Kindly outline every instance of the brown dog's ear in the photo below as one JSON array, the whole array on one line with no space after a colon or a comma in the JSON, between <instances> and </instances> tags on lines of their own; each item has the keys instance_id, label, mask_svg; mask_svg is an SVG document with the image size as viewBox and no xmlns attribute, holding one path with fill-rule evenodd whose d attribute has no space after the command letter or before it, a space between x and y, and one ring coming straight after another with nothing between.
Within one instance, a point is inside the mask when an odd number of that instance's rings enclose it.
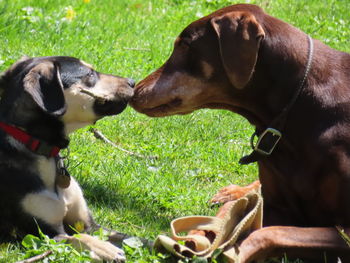
<instances>
[{"instance_id":1,"label":"brown dog's ear","mask_svg":"<svg viewBox=\"0 0 350 263\"><path fill-rule=\"evenodd\" d=\"M211 23L218 37L221 57L224 68L230 81L236 88L241 89L247 84L251 77L257 60L257 56L261 40L266 34L261 26L257 21L254 15L244 12L231 12L218 17L212 18Z\"/></svg>"},{"instance_id":2,"label":"brown dog's ear","mask_svg":"<svg viewBox=\"0 0 350 263\"><path fill-rule=\"evenodd\" d=\"M26 75L23 80L24 90L31 96L34 101L41 109L50 114L57 116L63 115L66 109L66 105L63 90L63 86L61 80L58 66L52 62L48 61L44 61L33 67Z\"/></svg>"}]
</instances>

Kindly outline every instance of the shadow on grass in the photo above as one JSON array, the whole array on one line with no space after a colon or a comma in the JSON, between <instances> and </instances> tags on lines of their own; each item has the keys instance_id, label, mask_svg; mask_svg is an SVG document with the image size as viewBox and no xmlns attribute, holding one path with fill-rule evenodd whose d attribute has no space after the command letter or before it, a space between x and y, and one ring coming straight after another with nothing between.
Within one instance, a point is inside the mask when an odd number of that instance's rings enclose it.
<instances>
[{"instance_id":1,"label":"shadow on grass","mask_svg":"<svg viewBox=\"0 0 350 263\"><path fill-rule=\"evenodd\" d=\"M108 185L103 183L89 180L91 181L82 181L80 184L83 190L85 196L88 201L88 205L108 210L120 215L133 224L149 228L148 233L154 232L157 229L163 232L168 230L170 221L176 217L175 212L170 209L165 207L155 199L145 195L145 193L140 193L136 190L127 192L123 189L116 190L107 186Z\"/></svg>"}]
</instances>

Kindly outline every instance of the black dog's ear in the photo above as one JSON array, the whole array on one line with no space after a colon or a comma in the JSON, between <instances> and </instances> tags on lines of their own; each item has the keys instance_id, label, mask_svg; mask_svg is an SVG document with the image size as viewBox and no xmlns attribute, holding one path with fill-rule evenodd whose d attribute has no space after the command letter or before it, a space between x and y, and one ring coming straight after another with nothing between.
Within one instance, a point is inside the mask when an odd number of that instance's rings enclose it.
<instances>
[{"instance_id":1,"label":"black dog's ear","mask_svg":"<svg viewBox=\"0 0 350 263\"><path fill-rule=\"evenodd\" d=\"M5 87L5 80L6 76L8 76L18 65L19 64L31 58L25 55L23 56L13 64L12 64L10 68L5 71L0 73L0 97L4 91Z\"/></svg>"},{"instance_id":2,"label":"black dog's ear","mask_svg":"<svg viewBox=\"0 0 350 263\"><path fill-rule=\"evenodd\" d=\"M20 66L18 65L32 58L30 57L25 55L15 62L5 71L0 73L0 96L2 95L6 88L6 84L13 73L14 70Z\"/></svg>"},{"instance_id":3,"label":"black dog's ear","mask_svg":"<svg viewBox=\"0 0 350 263\"><path fill-rule=\"evenodd\" d=\"M41 109L50 114L57 116L63 115L66 109L66 105L63 91L63 87L58 66L52 62L48 61L45 61L38 64L31 69L25 76L23 80L24 90L32 97L35 102Z\"/></svg>"},{"instance_id":4,"label":"black dog's ear","mask_svg":"<svg viewBox=\"0 0 350 263\"><path fill-rule=\"evenodd\" d=\"M4 87L5 89L4 84L4 78L5 72L1 72L0 75L0 98L3 92L4 92Z\"/></svg>"}]
</instances>

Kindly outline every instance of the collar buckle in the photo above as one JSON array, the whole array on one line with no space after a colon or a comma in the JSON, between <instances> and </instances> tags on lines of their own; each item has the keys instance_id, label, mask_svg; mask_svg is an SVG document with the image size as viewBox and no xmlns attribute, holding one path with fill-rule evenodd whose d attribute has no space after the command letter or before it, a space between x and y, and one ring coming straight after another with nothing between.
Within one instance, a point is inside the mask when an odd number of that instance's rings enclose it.
<instances>
[{"instance_id":1,"label":"collar buckle","mask_svg":"<svg viewBox=\"0 0 350 263\"><path fill-rule=\"evenodd\" d=\"M267 128L258 138L258 140L255 146L253 141L255 136L258 134L254 133L251 139L251 145L254 150L255 151L262 155L267 156L271 155L273 151L277 145L282 136L282 134L279 130L272 128Z\"/></svg>"},{"instance_id":2,"label":"collar buckle","mask_svg":"<svg viewBox=\"0 0 350 263\"><path fill-rule=\"evenodd\" d=\"M53 157L59 154L60 148L50 145L43 141L39 141L39 140L32 137L29 137L28 141L25 144L29 150L30 149L33 152L37 154L42 155L48 157Z\"/></svg>"}]
</instances>

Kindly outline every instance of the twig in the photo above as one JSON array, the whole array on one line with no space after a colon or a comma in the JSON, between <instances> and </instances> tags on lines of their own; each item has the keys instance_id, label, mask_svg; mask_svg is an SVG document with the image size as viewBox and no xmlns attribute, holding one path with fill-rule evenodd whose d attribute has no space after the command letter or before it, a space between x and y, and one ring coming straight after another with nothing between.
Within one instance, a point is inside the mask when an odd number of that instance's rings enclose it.
<instances>
[{"instance_id":1,"label":"twig","mask_svg":"<svg viewBox=\"0 0 350 263\"><path fill-rule=\"evenodd\" d=\"M145 48L133 48L123 47L124 50L127 50L140 51L150 52L152 50Z\"/></svg>"},{"instance_id":2,"label":"twig","mask_svg":"<svg viewBox=\"0 0 350 263\"><path fill-rule=\"evenodd\" d=\"M30 263L38 261L43 259L54 252L50 251L52 250L49 250L45 252L36 256L20 261L16 262L17 263Z\"/></svg>"},{"instance_id":3,"label":"twig","mask_svg":"<svg viewBox=\"0 0 350 263\"><path fill-rule=\"evenodd\" d=\"M94 98L100 102L103 103L107 100L106 99L102 97L97 95L90 91L84 88L80 88L80 92L81 92L90 96Z\"/></svg>"},{"instance_id":4,"label":"twig","mask_svg":"<svg viewBox=\"0 0 350 263\"><path fill-rule=\"evenodd\" d=\"M100 139L106 143L109 144L115 148L116 148L121 151L130 155L133 156L140 158L157 159L158 159L158 156L149 156L141 155L137 153L127 150L117 145L102 134L102 132L95 128L92 128L91 130L96 138L99 139Z\"/></svg>"}]
</instances>

